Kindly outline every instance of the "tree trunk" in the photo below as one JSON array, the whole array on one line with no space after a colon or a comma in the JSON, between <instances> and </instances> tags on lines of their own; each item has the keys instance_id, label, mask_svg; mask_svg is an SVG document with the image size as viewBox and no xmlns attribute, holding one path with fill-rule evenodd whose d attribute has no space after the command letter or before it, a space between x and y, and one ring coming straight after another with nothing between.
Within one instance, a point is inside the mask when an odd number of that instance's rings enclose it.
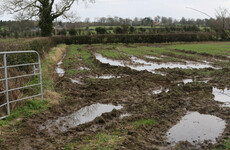
<instances>
[{"instance_id":1,"label":"tree trunk","mask_svg":"<svg viewBox=\"0 0 230 150\"><path fill-rule=\"evenodd\" d=\"M52 35L53 27L53 19L51 13L52 8L49 3L49 1L46 1L42 3L42 8L40 8L40 12L39 19L40 17L39 26L41 29L41 35L44 37L50 36Z\"/></svg>"}]
</instances>

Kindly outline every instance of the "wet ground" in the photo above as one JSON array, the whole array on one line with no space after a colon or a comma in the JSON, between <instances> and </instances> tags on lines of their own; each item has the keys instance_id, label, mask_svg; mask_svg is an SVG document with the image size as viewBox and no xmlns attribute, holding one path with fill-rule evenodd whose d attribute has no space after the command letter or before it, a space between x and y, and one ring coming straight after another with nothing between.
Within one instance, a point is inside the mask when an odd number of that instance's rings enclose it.
<instances>
[{"instance_id":1,"label":"wet ground","mask_svg":"<svg viewBox=\"0 0 230 150\"><path fill-rule=\"evenodd\" d=\"M178 124L172 127L167 133L168 142L175 144L181 141L187 141L191 143L191 144L204 143L205 140L209 141L212 143L216 143L216 138L217 138L222 135L223 132L226 127L226 125L225 121L217 117L209 115L204 115L197 112L188 112L181 120Z\"/></svg>"},{"instance_id":2,"label":"wet ground","mask_svg":"<svg viewBox=\"0 0 230 150\"><path fill-rule=\"evenodd\" d=\"M194 61L181 61L155 62L165 57L157 57L146 54L139 58L130 54L125 54L124 59L117 59L104 56L102 52L98 51L98 45L86 45L82 48L76 49L80 54L69 57L67 52L65 59L69 59L74 62L68 67L64 64L60 63L56 66L64 70L56 75L61 77L57 80L56 90L65 95L65 99L58 105L52 107L46 111L35 115L30 118L23 119L22 123L8 129L18 131L7 136L5 141L0 146L4 149L13 149L17 147L19 149L63 149L67 148L78 149L145 149L204 149L225 148L225 143L228 139L230 134L230 107L228 107L230 100L230 94L229 90L230 80L230 69L220 65L214 65L213 58L208 62ZM99 145L102 135L106 135L103 144ZM109 47L108 50L121 50L121 48L113 47ZM209 60L209 56L199 55L205 60ZM134 45L126 45L123 47L130 47ZM77 73L73 74L73 70ZM180 58L183 60L187 58Z\"/></svg>"}]
</instances>

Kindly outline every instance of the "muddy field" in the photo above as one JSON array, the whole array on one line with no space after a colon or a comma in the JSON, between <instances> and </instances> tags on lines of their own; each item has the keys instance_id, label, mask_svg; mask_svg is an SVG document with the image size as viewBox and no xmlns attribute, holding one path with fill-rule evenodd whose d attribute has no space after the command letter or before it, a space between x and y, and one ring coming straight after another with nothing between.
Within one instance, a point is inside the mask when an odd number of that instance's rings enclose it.
<instances>
[{"instance_id":1,"label":"muddy field","mask_svg":"<svg viewBox=\"0 0 230 150\"><path fill-rule=\"evenodd\" d=\"M188 51L184 46L181 48L168 44L130 44L90 45L73 45L69 46L67 52L53 70L56 71L56 91L64 95L62 100L59 105L55 105L44 112L36 114L29 118L24 119L19 123L14 126L9 126L4 133L4 141L0 142L1 149L119 149L158 149L162 150L173 149L229 149L228 144L230 136L230 70L229 66L230 46L228 51L222 47L228 47L229 43L220 43L220 53L215 54L210 51L206 53L195 50L191 47ZM217 43L203 43L207 45L215 44L216 47Z\"/></svg>"}]
</instances>

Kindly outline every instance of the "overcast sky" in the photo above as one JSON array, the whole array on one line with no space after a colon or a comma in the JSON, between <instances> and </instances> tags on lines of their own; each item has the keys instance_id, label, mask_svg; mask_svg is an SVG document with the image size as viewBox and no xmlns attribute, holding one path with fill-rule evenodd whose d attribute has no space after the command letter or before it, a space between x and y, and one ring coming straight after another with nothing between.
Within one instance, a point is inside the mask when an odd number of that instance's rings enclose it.
<instances>
[{"instance_id":1,"label":"overcast sky","mask_svg":"<svg viewBox=\"0 0 230 150\"><path fill-rule=\"evenodd\" d=\"M88 17L92 20L97 17L105 17L112 16L110 17L116 16L126 18L143 17L141 18L148 17L154 17L158 15L161 16L172 17L176 19L179 19L183 17L188 18L201 18L203 19L208 17L200 13L186 8L187 7L191 7L202 11L214 17L215 17L215 10L219 7L226 8L230 8L230 0L96 0L96 3L90 4L86 7L83 3L75 4L73 7L74 12L78 14L82 21L87 17ZM0 20L12 20L13 17L5 14L4 16L0 16Z\"/></svg>"}]
</instances>

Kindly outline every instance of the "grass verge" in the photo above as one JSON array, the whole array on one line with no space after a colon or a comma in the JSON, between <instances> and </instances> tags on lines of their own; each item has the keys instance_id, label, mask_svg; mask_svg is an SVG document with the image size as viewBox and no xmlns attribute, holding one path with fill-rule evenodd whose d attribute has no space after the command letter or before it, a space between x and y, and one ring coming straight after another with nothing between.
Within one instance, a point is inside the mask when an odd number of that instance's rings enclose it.
<instances>
[{"instance_id":1,"label":"grass verge","mask_svg":"<svg viewBox=\"0 0 230 150\"><path fill-rule=\"evenodd\" d=\"M123 142L124 138L124 136L121 136L120 133L111 133L113 134L105 133L99 133L92 137L85 137L81 142L71 143L70 143L65 146L65 150L71 150L75 149L82 150L96 150L94 149L101 150L109 150L118 149L119 144L121 144Z\"/></svg>"}]
</instances>

